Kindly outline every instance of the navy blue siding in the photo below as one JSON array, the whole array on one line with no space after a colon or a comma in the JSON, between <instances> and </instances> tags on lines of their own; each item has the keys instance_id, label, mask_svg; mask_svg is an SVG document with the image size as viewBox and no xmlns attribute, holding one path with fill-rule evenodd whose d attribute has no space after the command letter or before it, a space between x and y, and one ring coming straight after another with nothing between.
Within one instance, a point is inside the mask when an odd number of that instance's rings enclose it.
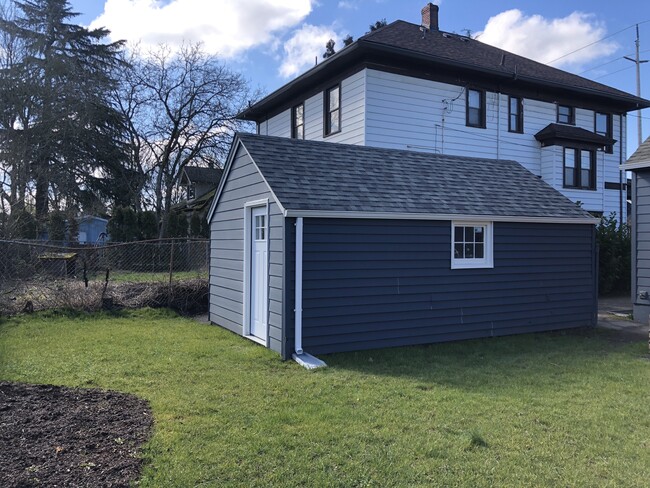
<instances>
[{"instance_id":1,"label":"navy blue siding","mask_svg":"<svg viewBox=\"0 0 650 488\"><path fill-rule=\"evenodd\" d=\"M438 221L402 221L335 219L304 219L303 293L303 344L306 351L314 354L505 335L594 325L596 316L594 227L589 225L494 223L494 269L450 269L451 223ZM286 235L288 262L293 262L293 236ZM287 341L292 336L293 320L287 320Z\"/></svg>"}]
</instances>

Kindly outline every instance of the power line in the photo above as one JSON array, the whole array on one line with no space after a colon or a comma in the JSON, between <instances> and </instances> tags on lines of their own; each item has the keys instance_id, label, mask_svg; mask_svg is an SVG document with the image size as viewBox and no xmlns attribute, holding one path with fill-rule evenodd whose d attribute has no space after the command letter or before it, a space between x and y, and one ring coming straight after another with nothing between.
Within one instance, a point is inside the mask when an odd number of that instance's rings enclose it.
<instances>
[{"instance_id":1,"label":"power line","mask_svg":"<svg viewBox=\"0 0 650 488\"><path fill-rule=\"evenodd\" d=\"M592 78L592 80L596 80L613 75L614 74L634 68L634 66L629 66L612 72L596 77Z\"/></svg>"},{"instance_id":2,"label":"power line","mask_svg":"<svg viewBox=\"0 0 650 488\"><path fill-rule=\"evenodd\" d=\"M545 63L546 64L551 64L557 61L589 47L610 38L619 34L633 27L650 22L650 18L646 20L630 25L614 33L597 40L588 44L577 49Z\"/></svg>"}]
</instances>

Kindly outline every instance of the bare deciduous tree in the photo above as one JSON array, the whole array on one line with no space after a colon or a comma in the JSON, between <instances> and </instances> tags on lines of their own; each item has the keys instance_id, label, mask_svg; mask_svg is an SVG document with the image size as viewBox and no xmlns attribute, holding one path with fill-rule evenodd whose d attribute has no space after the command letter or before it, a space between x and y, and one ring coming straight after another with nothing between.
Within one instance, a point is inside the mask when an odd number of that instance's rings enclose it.
<instances>
[{"instance_id":1,"label":"bare deciduous tree","mask_svg":"<svg viewBox=\"0 0 650 488\"><path fill-rule=\"evenodd\" d=\"M248 84L242 76L231 71L215 57L205 53L199 44L183 45L176 53L164 45L141 56L134 55L130 60L133 70L130 75L125 77L120 96L122 112L130 119L129 127L132 150L132 168L138 168L141 175L149 178L148 188L151 194L151 203L162 223L160 231L161 236L165 235L166 227L176 188L183 168L189 164L211 167L218 166L226 154L233 134L242 124L235 118L248 99Z\"/></svg>"}]
</instances>

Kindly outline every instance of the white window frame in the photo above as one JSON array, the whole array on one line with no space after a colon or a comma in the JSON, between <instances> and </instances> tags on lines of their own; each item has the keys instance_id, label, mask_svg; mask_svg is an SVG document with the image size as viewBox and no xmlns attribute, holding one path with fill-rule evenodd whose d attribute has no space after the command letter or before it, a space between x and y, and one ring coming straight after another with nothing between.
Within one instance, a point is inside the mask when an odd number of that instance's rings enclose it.
<instances>
[{"instance_id":1,"label":"white window frame","mask_svg":"<svg viewBox=\"0 0 650 488\"><path fill-rule=\"evenodd\" d=\"M469 269L490 268L494 268L493 253L493 222L483 221L451 221L451 247L450 252L451 262L451 269ZM484 257L480 259L474 258L455 258L454 248L455 242L455 227L484 227Z\"/></svg>"}]
</instances>

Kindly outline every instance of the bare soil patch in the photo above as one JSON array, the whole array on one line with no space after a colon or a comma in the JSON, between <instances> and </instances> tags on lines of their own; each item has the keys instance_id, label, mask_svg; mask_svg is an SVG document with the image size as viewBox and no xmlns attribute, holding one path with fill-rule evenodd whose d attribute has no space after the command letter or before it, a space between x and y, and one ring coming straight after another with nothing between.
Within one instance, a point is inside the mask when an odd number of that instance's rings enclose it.
<instances>
[{"instance_id":1,"label":"bare soil patch","mask_svg":"<svg viewBox=\"0 0 650 488\"><path fill-rule=\"evenodd\" d=\"M137 448L149 438L152 426L152 414L147 402L134 396L119 392L0 382L0 487L57 486L94 487L127 487L140 476L141 464Z\"/></svg>"}]
</instances>

